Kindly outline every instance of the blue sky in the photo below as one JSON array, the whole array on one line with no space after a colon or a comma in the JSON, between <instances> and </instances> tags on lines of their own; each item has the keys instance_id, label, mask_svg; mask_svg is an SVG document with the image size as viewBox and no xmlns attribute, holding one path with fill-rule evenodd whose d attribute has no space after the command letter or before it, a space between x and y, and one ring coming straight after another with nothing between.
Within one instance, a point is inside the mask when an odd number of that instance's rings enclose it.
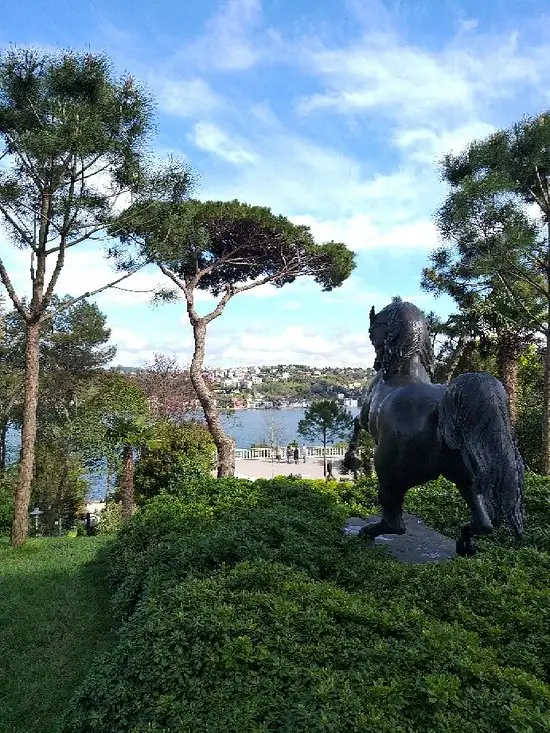
<instances>
[{"instance_id":1,"label":"blue sky","mask_svg":"<svg viewBox=\"0 0 550 733\"><path fill-rule=\"evenodd\" d=\"M279 290L267 287L236 297L210 329L206 360L211 365L294 362L324 365L372 365L373 357L366 330L369 306L384 307L396 293L444 316L453 309L448 299L436 299L420 291L420 274L438 240L432 216L446 194L436 167L441 156L520 118L549 107L550 11L542 0L493 0L489 3L443 0L371 1L363 0L175 0L126 1L20 0L3 8L0 24L0 48L12 44L106 52L119 72L128 72L145 83L157 100L157 129L152 143L159 156L173 154L186 157L198 176L198 198L233 199L270 206L273 211L309 225L317 239L342 241L357 252L357 269L343 287L327 295L306 280ZM151 308L148 294L113 290L96 298L108 317L120 364L141 364L158 351L189 361L193 341L182 304ZM109 266L92 246L70 253L60 291L78 293L109 281ZM20 291L24 291L28 270L27 256L0 243L1 252ZM163 279L153 268L135 276L123 286L147 291ZM205 297L200 307L207 309L215 303Z\"/></svg>"}]
</instances>

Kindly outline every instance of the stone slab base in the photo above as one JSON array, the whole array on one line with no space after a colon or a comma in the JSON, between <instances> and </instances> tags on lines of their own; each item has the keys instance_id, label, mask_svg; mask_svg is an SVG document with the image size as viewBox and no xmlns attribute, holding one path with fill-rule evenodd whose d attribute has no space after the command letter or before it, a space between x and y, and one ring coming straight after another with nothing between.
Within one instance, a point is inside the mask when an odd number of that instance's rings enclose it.
<instances>
[{"instance_id":1,"label":"stone slab base","mask_svg":"<svg viewBox=\"0 0 550 733\"><path fill-rule=\"evenodd\" d=\"M375 544L386 546L391 554L402 562L417 563L440 562L456 557L456 542L427 526L417 516L404 512L403 517L407 532L402 535L381 535L375 538ZM345 535L357 535L363 526L380 520L380 515L373 515L365 519L358 517L352 517L348 518L343 529ZM366 538L364 542L370 542Z\"/></svg>"}]
</instances>

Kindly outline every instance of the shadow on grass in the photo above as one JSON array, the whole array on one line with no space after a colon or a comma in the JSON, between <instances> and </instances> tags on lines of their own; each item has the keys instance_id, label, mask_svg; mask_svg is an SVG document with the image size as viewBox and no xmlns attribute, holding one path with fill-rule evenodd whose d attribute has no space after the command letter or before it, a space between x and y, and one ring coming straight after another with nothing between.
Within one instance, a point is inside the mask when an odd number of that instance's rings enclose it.
<instances>
[{"instance_id":1,"label":"shadow on grass","mask_svg":"<svg viewBox=\"0 0 550 733\"><path fill-rule=\"evenodd\" d=\"M96 656L109 648L114 641L109 602L109 591L106 573L106 542L101 538L33 539L21 549L11 549L5 541L0 542L0 693L0 732L5 733L52 733L56 728L71 697L84 678Z\"/></svg>"}]
</instances>

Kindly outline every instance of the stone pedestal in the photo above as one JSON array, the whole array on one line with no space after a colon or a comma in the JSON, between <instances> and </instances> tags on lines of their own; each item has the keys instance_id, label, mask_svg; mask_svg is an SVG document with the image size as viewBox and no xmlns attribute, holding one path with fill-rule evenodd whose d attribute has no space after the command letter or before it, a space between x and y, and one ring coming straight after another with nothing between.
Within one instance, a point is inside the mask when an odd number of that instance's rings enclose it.
<instances>
[{"instance_id":1,"label":"stone pedestal","mask_svg":"<svg viewBox=\"0 0 550 733\"><path fill-rule=\"evenodd\" d=\"M456 557L456 546L455 541L426 526L422 520L415 516L404 512L403 517L407 532L402 535L379 535L374 541L376 545L386 546L392 555L403 562L416 563L440 562ZM357 535L363 526L380 520L380 515L373 515L365 519L358 517L349 517L342 532L347 535ZM372 541L365 538L365 542Z\"/></svg>"}]
</instances>

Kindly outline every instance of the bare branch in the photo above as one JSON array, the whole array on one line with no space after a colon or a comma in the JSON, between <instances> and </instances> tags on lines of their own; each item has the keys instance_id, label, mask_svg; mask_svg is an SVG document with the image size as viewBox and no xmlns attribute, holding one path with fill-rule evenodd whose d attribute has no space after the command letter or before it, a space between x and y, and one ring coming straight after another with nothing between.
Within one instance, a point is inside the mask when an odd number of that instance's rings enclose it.
<instances>
[{"instance_id":1,"label":"bare branch","mask_svg":"<svg viewBox=\"0 0 550 733\"><path fill-rule=\"evenodd\" d=\"M65 260L65 252L64 239L63 237L59 248L59 252L53 272L43 297L43 307L47 308L53 296L54 289L62 270Z\"/></svg>"},{"instance_id":2,"label":"bare branch","mask_svg":"<svg viewBox=\"0 0 550 733\"><path fill-rule=\"evenodd\" d=\"M247 265L251 263L247 259L241 260L233 260L234 255L245 247L242 245L237 245L230 252L217 258L209 265L199 270L197 268L197 282L205 276L221 265L231 262L231 264L243 264Z\"/></svg>"},{"instance_id":3,"label":"bare branch","mask_svg":"<svg viewBox=\"0 0 550 733\"><path fill-rule=\"evenodd\" d=\"M122 281L130 277L140 270L144 265L145 263L138 266L131 271L127 273L115 280L103 286L92 291L89 291L65 302L58 308L51 311L44 316L43 320L51 319L56 314L65 310L80 301L98 294L109 288L113 287Z\"/></svg>"},{"instance_id":4,"label":"bare branch","mask_svg":"<svg viewBox=\"0 0 550 733\"><path fill-rule=\"evenodd\" d=\"M544 199L541 200L540 198L531 187L528 187L528 191L533 197L543 212L545 209L545 204ZM517 185L521 185L519 181L516 181Z\"/></svg>"},{"instance_id":5,"label":"bare branch","mask_svg":"<svg viewBox=\"0 0 550 733\"><path fill-rule=\"evenodd\" d=\"M26 322L29 318L30 314L17 295L14 288L8 273L1 259L0 260L0 277L5 288L16 309Z\"/></svg>"},{"instance_id":6,"label":"bare branch","mask_svg":"<svg viewBox=\"0 0 550 733\"><path fill-rule=\"evenodd\" d=\"M187 289L185 282L183 281L177 276L168 268L162 263L157 263L161 271L168 277L185 293Z\"/></svg>"},{"instance_id":7,"label":"bare branch","mask_svg":"<svg viewBox=\"0 0 550 733\"><path fill-rule=\"evenodd\" d=\"M244 285L240 286L227 285L225 293L218 303L215 309L203 317L204 322L207 324L219 316L223 311L227 303L235 295L274 281L290 274L290 272L285 272L283 269L274 275L268 276Z\"/></svg>"},{"instance_id":8,"label":"bare branch","mask_svg":"<svg viewBox=\"0 0 550 733\"><path fill-rule=\"evenodd\" d=\"M5 136L8 141L13 149L15 154L21 161L26 169L28 174L34 182L39 192L42 193L44 189L43 182L40 178L35 172L33 167L30 162L26 160L22 151L18 147L15 140L11 139L5 132Z\"/></svg>"},{"instance_id":9,"label":"bare branch","mask_svg":"<svg viewBox=\"0 0 550 733\"><path fill-rule=\"evenodd\" d=\"M233 286L229 285L226 288L226 292L218 302L216 307L214 310L202 317L202 319L205 324L206 325L219 316L223 311L226 305L233 296L235 292Z\"/></svg>"},{"instance_id":10,"label":"bare branch","mask_svg":"<svg viewBox=\"0 0 550 733\"><path fill-rule=\"evenodd\" d=\"M288 271L282 270L275 274L271 276L267 276L259 280L256 280L248 284L236 287L233 289L233 293L235 294L249 290L262 285L267 284L276 280L285 277L291 273Z\"/></svg>"},{"instance_id":11,"label":"bare branch","mask_svg":"<svg viewBox=\"0 0 550 733\"><path fill-rule=\"evenodd\" d=\"M33 237L26 231L24 227L15 220L3 204L0 204L0 212L10 224L19 234L22 238L34 251L36 247Z\"/></svg>"},{"instance_id":12,"label":"bare branch","mask_svg":"<svg viewBox=\"0 0 550 733\"><path fill-rule=\"evenodd\" d=\"M64 246L65 250L75 246L86 240L91 239L93 234L105 228L104 224L94 227L89 231L79 237L75 240L70 241L65 243ZM52 247L46 250L45 253L47 255L51 254L60 250L61 244L58 246Z\"/></svg>"},{"instance_id":13,"label":"bare branch","mask_svg":"<svg viewBox=\"0 0 550 733\"><path fill-rule=\"evenodd\" d=\"M115 285L111 286L113 289L117 289L125 292L142 293L155 293L157 289L156 288L141 290L143 289L133 289L114 286Z\"/></svg>"},{"instance_id":14,"label":"bare branch","mask_svg":"<svg viewBox=\"0 0 550 733\"><path fill-rule=\"evenodd\" d=\"M548 290L544 288L538 283L530 278L524 273L520 271L516 270L509 270L513 277L524 282L528 284L532 287L546 299L548 300L549 296Z\"/></svg>"},{"instance_id":15,"label":"bare branch","mask_svg":"<svg viewBox=\"0 0 550 733\"><path fill-rule=\"evenodd\" d=\"M531 321L534 324L544 333L546 334L548 330L548 327L544 328L542 320L537 318L526 305L522 299L517 297L506 281L498 271L497 276L515 304L521 308Z\"/></svg>"}]
</instances>

